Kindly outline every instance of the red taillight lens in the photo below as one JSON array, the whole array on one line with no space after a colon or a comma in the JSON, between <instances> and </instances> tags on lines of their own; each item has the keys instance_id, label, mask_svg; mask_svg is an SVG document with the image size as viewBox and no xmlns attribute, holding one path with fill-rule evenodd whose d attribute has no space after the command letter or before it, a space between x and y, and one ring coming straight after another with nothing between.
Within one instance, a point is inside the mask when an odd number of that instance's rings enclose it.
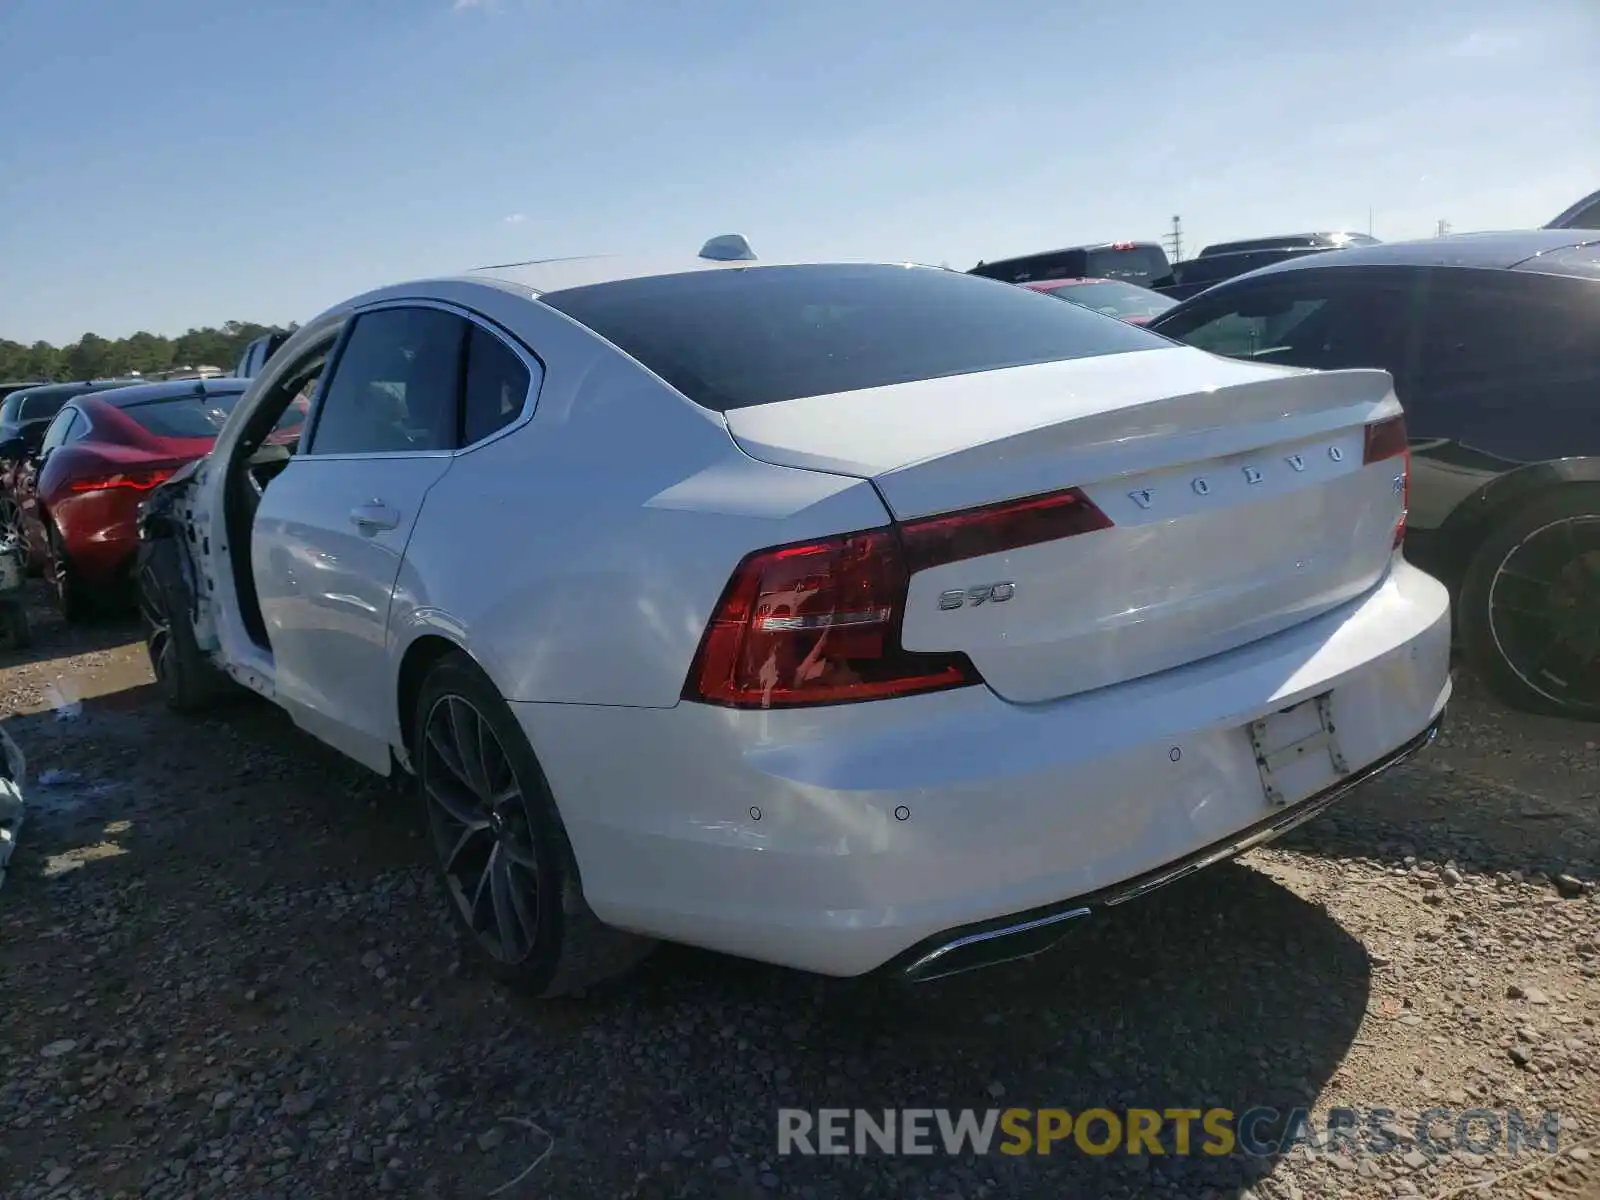
<instances>
[{"instance_id":1,"label":"red taillight lens","mask_svg":"<svg viewBox=\"0 0 1600 1200\"><path fill-rule=\"evenodd\" d=\"M71 481L68 486L70 491L77 493L119 489L148 492L175 474L175 469L164 468L116 473L108 476L91 477Z\"/></svg>"},{"instance_id":2,"label":"red taillight lens","mask_svg":"<svg viewBox=\"0 0 1600 1200\"><path fill-rule=\"evenodd\" d=\"M929 567L1108 527L1112 523L1080 492L1073 490L812 542L764 550L746 557L734 571L703 637L683 693L684 699L741 708L770 708L854 702L936 691L981 683L981 677L964 653L912 653L901 648L901 627L911 574Z\"/></svg>"},{"instance_id":3,"label":"red taillight lens","mask_svg":"<svg viewBox=\"0 0 1600 1200\"><path fill-rule=\"evenodd\" d=\"M1408 435L1403 414L1366 425L1365 435L1364 464L1371 464L1397 457L1402 459L1401 480L1402 510L1394 532L1393 545L1398 548L1403 542L1409 502L1409 483L1410 459Z\"/></svg>"},{"instance_id":4,"label":"red taillight lens","mask_svg":"<svg viewBox=\"0 0 1600 1200\"><path fill-rule=\"evenodd\" d=\"M901 526L910 571L1019 548L1110 527L1113 522L1078 489L1062 491L910 522Z\"/></svg>"}]
</instances>

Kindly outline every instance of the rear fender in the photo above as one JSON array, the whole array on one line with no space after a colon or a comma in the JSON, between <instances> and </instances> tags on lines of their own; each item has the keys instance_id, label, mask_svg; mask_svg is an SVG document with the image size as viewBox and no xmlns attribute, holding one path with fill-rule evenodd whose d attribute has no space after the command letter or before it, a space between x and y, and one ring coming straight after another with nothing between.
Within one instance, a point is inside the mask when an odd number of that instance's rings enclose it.
<instances>
[{"instance_id":1,"label":"rear fender","mask_svg":"<svg viewBox=\"0 0 1600 1200\"><path fill-rule=\"evenodd\" d=\"M1438 569L1447 584L1457 585L1465 573L1473 556L1492 528L1518 507L1530 502L1535 496L1553 487L1578 483L1600 483L1600 457L1573 457L1522 466L1498 476L1455 507L1437 531L1439 550Z\"/></svg>"}]
</instances>

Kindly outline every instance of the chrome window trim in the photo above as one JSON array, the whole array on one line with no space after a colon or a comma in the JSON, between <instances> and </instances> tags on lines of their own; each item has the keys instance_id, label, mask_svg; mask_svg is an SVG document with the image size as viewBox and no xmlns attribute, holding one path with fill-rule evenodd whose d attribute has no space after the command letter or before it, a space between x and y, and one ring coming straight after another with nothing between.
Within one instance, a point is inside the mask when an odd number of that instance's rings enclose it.
<instances>
[{"instance_id":1,"label":"chrome window trim","mask_svg":"<svg viewBox=\"0 0 1600 1200\"><path fill-rule=\"evenodd\" d=\"M486 317L458 304L430 298L389 298L351 310L330 355L330 362L319 381L306 426L314 441L315 422L320 417L326 383L336 372L345 344L355 323L364 315L393 309L426 308L436 309L459 317L499 340L522 362L529 374L529 386L520 412L516 418L491 434L465 446L448 450L377 451L324 454L297 451L293 459L331 462L400 459L431 459L452 458L478 450L525 427L533 419L546 371L543 361L506 329ZM464 393L456 398L458 405L465 400Z\"/></svg>"}]
</instances>

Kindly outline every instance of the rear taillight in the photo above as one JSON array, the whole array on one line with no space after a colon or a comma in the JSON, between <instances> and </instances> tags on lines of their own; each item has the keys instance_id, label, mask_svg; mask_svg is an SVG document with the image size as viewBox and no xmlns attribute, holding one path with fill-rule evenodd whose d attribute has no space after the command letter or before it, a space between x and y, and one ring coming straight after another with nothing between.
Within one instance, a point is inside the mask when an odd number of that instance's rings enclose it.
<instances>
[{"instance_id":1,"label":"rear taillight","mask_svg":"<svg viewBox=\"0 0 1600 1200\"><path fill-rule=\"evenodd\" d=\"M1401 461L1400 490L1402 498L1401 512L1394 531L1393 544L1397 549L1403 542L1409 503L1409 483L1410 461L1409 444L1404 415L1398 415L1367 425L1365 429L1364 464L1372 464L1398 457Z\"/></svg>"},{"instance_id":2,"label":"rear taillight","mask_svg":"<svg viewBox=\"0 0 1600 1200\"><path fill-rule=\"evenodd\" d=\"M122 489L137 491L149 491L163 483L175 473L174 468L163 468L123 472L102 476L93 476L70 481L68 485L70 491L77 493Z\"/></svg>"},{"instance_id":3,"label":"rear taillight","mask_svg":"<svg viewBox=\"0 0 1600 1200\"><path fill-rule=\"evenodd\" d=\"M910 579L915 571L1107 527L1112 523L1077 489L817 541L773 548L749 555L737 566L710 620L685 685L684 699L740 708L771 708L855 702L936 691L982 683L977 671L963 653L913 653L902 648L901 631Z\"/></svg>"}]
</instances>

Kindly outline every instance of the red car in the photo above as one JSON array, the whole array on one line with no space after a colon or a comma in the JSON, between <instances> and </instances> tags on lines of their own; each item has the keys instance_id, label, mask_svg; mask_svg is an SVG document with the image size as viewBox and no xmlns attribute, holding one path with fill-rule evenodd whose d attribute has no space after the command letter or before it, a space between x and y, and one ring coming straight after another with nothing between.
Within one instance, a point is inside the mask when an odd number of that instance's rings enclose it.
<instances>
[{"instance_id":1,"label":"red car","mask_svg":"<svg viewBox=\"0 0 1600 1200\"><path fill-rule=\"evenodd\" d=\"M139 506L150 491L187 463L208 453L218 432L250 381L234 378L159 383L80 395L65 404L47 428L37 454L20 468L15 479L15 496L31 559L40 563L53 583L66 619L77 620L98 607L101 600L128 599L131 568L138 544L137 521ZM287 433L304 419L304 409L292 406L281 423Z\"/></svg>"},{"instance_id":2,"label":"red car","mask_svg":"<svg viewBox=\"0 0 1600 1200\"><path fill-rule=\"evenodd\" d=\"M1086 277L1025 282L1021 286L1066 300L1136 325L1142 325L1175 305L1175 301L1151 289L1120 280Z\"/></svg>"}]
</instances>

